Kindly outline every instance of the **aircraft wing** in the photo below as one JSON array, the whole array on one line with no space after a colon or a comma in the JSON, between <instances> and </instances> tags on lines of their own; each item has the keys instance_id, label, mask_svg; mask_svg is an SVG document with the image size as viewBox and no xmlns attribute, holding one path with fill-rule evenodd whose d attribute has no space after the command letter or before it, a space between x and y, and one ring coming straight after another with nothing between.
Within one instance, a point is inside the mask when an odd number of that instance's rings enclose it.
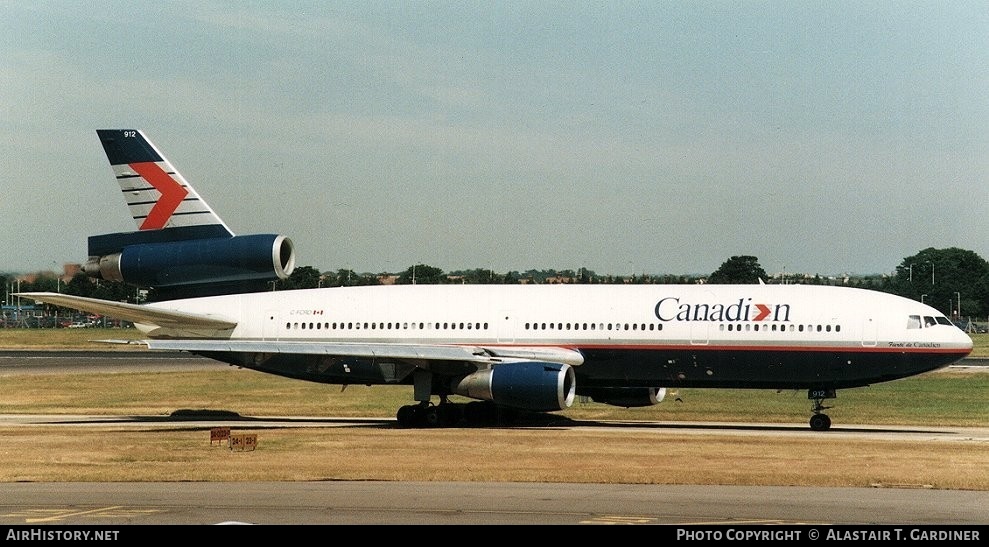
<instances>
[{"instance_id":1,"label":"aircraft wing","mask_svg":"<svg viewBox=\"0 0 989 547\"><path fill-rule=\"evenodd\" d=\"M232 329L238 324L234 321L220 316L208 314L197 314L161 309L144 305L131 304L57 293L43 292L15 293L18 296L55 305L108 316L136 323L152 325L170 329L193 330L207 329L220 331Z\"/></svg>"},{"instance_id":2,"label":"aircraft wing","mask_svg":"<svg viewBox=\"0 0 989 547\"><path fill-rule=\"evenodd\" d=\"M139 342L151 349L186 351L209 356L210 353L234 353L263 355L322 356L334 358L359 358L405 365L406 374L416 368L449 375L468 374L502 364L539 361L577 365L583 363L583 356L579 351L566 348L541 347L537 348L512 348L465 345L388 343L342 342L311 340L254 340L232 339L149 339Z\"/></svg>"},{"instance_id":3,"label":"aircraft wing","mask_svg":"<svg viewBox=\"0 0 989 547\"><path fill-rule=\"evenodd\" d=\"M583 355L576 350L552 347L535 347L531 348L463 345L382 343L353 343L293 340L289 341L269 340L193 339L184 340L162 339L142 340L150 349L177 350L195 352L238 352L295 354L397 359L414 362L453 361L491 364L508 361L546 361L570 364L576 366L583 362Z\"/></svg>"},{"instance_id":4,"label":"aircraft wing","mask_svg":"<svg viewBox=\"0 0 989 547\"><path fill-rule=\"evenodd\" d=\"M548 361L576 366L583 363L583 355L577 350L561 347L535 347L438 344L371 343L292 340L229 339L222 334L233 329L238 323L221 316L206 314L195 314L140 305L48 292L17 293L21 297L88 312L106 315L140 324L158 326L158 332L170 334L168 339L151 339L130 342L148 345L148 349L175 350L194 352L233 352L287 354L396 359L415 364L422 368L435 369L439 363L471 363L478 367L513 361ZM189 333L198 333L209 338L190 337Z\"/></svg>"}]
</instances>

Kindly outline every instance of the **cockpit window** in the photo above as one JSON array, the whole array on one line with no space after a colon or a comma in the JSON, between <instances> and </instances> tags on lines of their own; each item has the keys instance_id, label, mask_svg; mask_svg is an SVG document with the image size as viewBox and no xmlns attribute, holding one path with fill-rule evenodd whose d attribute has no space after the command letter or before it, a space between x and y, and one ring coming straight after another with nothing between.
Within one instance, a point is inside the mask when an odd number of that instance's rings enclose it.
<instances>
[{"instance_id":1,"label":"cockpit window","mask_svg":"<svg viewBox=\"0 0 989 547\"><path fill-rule=\"evenodd\" d=\"M927 328L936 325L952 325L951 321L946 316L930 316L908 315L907 329Z\"/></svg>"}]
</instances>

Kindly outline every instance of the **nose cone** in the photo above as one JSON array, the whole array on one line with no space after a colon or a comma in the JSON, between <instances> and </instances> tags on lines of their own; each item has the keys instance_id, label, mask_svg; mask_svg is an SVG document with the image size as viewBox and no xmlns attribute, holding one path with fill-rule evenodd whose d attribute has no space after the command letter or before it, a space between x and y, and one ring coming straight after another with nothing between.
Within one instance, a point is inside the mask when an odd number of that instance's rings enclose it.
<instances>
[{"instance_id":1,"label":"nose cone","mask_svg":"<svg viewBox=\"0 0 989 547\"><path fill-rule=\"evenodd\" d=\"M935 328L929 329L933 332L937 332L936 345L935 347L944 353L953 357L955 361L960 360L970 355L973 350L974 346L973 340L967 333L956 327L942 329Z\"/></svg>"},{"instance_id":2,"label":"nose cone","mask_svg":"<svg viewBox=\"0 0 989 547\"><path fill-rule=\"evenodd\" d=\"M926 342L916 342L914 346L921 349L926 348L931 352L927 354L930 359L928 370L934 370L951 365L967 357L973 351L973 340L962 330L952 326L940 325L924 329L933 336Z\"/></svg>"},{"instance_id":3,"label":"nose cone","mask_svg":"<svg viewBox=\"0 0 989 547\"><path fill-rule=\"evenodd\" d=\"M963 357L969 355L972 351L974 347L974 343L971 337L962 330L957 328L959 341L957 343L959 348L965 351Z\"/></svg>"}]
</instances>

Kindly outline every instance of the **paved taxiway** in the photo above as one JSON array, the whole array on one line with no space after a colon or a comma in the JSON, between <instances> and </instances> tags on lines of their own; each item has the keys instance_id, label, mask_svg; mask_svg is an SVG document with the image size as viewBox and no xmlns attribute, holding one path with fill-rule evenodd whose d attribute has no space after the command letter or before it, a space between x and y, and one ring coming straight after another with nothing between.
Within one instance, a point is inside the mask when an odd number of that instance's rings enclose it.
<instances>
[{"instance_id":1,"label":"paved taxiway","mask_svg":"<svg viewBox=\"0 0 989 547\"><path fill-rule=\"evenodd\" d=\"M895 489L631 485L516 483L378 482L335 481L331 482L167 483L21 483L0 485L0 524L15 525L215 524L230 521L260 524L732 524L987 524L987 494L983 492Z\"/></svg>"},{"instance_id":2,"label":"paved taxiway","mask_svg":"<svg viewBox=\"0 0 989 547\"><path fill-rule=\"evenodd\" d=\"M848 488L491 483L329 481L325 482L159 483L0 483L0 525L214 524L224 522L268 524L834 524L989 524L989 492L938 490L923 488ZM182 354L150 352L0 352L0 375L76 371L173 370L228 367L221 363ZM764 424L635 424L581 424L577 427L621 427L702 435L715 431L741 435L778 431L788 435L813 435L806 428ZM919 440L989 440L987 429L847 426L828 433L849 436L902 436ZM0 415L0 427L33 424L74 427L87 424L147 426L150 417ZM323 418L287 417L264 420L286 427L327 427L353 424L362 420Z\"/></svg>"}]
</instances>

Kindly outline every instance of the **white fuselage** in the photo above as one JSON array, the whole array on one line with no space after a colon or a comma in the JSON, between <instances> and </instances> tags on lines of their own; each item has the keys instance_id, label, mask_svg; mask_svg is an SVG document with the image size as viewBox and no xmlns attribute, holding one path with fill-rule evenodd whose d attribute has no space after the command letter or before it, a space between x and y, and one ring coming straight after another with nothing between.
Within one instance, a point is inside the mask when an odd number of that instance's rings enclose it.
<instances>
[{"instance_id":1,"label":"white fuselage","mask_svg":"<svg viewBox=\"0 0 989 547\"><path fill-rule=\"evenodd\" d=\"M583 345L591 344L626 345L652 344L813 346L934 347L955 351L971 347L971 339L958 329L931 329L911 328L909 316L944 318L942 313L925 304L879 292L840 287L791 285L403 285L313 289L220 296L158 303L151 306L230 318L239 324L229 337L236 339L316 340L468 344Z\"/></svg>"},{"instance_id":2,"label":"white fuselage","mask_svg":"<svg viewBox=\"0 0 989 547\"><path fill-rule=\"evenodd\" d=\"M584 382L631 385L697 385L753 387L789 387L815 384L840 386L863 385L938 368L969 354L972 340L935 309L918 302L880 292L841 287L792 285L402 285L314 289L221 296L158 303L153 306L230 319L238 324L227 336L232 340L332 342L565 348L581 352L585 361L576 371Z\"/></svg>"}]
</instances>

